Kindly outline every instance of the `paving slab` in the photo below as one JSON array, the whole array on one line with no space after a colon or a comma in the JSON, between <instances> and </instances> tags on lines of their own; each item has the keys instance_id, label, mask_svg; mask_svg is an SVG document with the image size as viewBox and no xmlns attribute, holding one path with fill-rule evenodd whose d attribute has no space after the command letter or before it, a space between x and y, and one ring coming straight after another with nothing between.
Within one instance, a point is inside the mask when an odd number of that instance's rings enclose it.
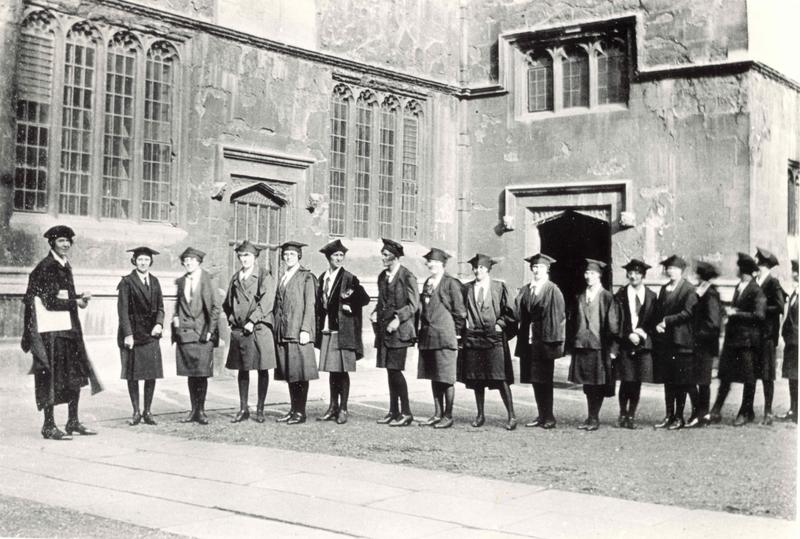
<instances>
[{"instance_id":1,"label":"paving slab","mask_svg":"<svg viewBox=\"0 0 800 539\"><path fill-rule=\"evenodd\" d=\"M340 539L352 536L337 533L330 531L311 528L258 518L238 515L226 517L190 524L166 528L162 531L176 534L206 539L211 539L227 537L246 538L287 537L294 537L308 539Z\"/></svg>"},{"instance_id":2,"label":"paving slab","mask_svg":"<svg viewBox=\"0 0 800 539\"><path fill-rule=\"evenodd\" d=\"M407 495L412 491L383 485L376 482L369 482L352 479L348 477L339 477L333 482L330 477L318 474L302 472L272 476L250 484L253 487L270 489L299 494L310 493L319 498L356 505L365 505L384 500L389 500Z\"/></svg>"}]
</instances>

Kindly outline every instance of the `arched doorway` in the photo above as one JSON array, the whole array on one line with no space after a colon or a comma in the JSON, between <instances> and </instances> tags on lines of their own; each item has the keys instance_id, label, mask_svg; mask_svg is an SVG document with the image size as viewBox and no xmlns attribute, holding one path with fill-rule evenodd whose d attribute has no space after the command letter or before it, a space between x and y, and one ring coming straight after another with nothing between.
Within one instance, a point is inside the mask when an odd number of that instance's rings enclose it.
<instances>
[{"instance_id":1,"label":"arched doorway","mask_svg":"<svg viewBox=\"0 0 800 539\"><path fill-rule=\"evenodd\" d=\"M550 277L553 282L558 285L564 295L569 313L573 310L576 297L585 288L584 271L585 267L584 258L592 258L611 264L611 229L607 221L569 209L555 215L537 226L540 239L540 250L556 259L557 263L551 267ZM603 276L603 286L610 290L612 282L612 273L609 267Z\"/></svg>"}]
</instances>

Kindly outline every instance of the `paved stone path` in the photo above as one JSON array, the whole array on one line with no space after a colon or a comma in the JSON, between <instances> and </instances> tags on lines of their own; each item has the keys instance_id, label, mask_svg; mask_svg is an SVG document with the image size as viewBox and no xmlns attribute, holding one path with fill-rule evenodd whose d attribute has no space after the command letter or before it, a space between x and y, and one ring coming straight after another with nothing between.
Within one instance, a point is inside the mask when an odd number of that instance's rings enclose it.
<instances>
[{"instance_id":1,"label":"paved stone path","mask_svg":"<svg viewBox=\"0 0 800 539\"><path fill-rule=\"evenodd\" d=\"M102 429L101 435L59 443L43 440L38 433L40 417L33 408L31 378L24 377L8 388L8 380L0 384L0 409L5 410L0 425L0 493L188 536L203 537L416 537L447 538L536 537L540 538L585 537L631 538L672 537L712 539L738 537L796 537L798 530L795 522L665 506L548 489L539 486L492 480L339 457L267 448L206 442L153 434L144 429L104 428L104 421L126 417L129 411L123 383L107 378L109 387L102 398L83 399L84 419ZM183 379L168 379L158 383L156 410L175 413L186 408ZM208 399L212 408L232 408L235 404L235 380L212 382ZM383 372L366 368L358 374L365 387L381 387ZM269 402L285 402L285 384L274 384ZM427 396L427 385L412 382L412 391Z\"/></svg>"}]
</instances>

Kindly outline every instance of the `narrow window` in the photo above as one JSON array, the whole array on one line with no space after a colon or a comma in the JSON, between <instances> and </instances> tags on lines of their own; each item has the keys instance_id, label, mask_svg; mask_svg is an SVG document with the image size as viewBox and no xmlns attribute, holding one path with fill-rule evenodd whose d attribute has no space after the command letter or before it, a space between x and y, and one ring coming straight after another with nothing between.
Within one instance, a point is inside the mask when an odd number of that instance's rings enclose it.
<instances>
[{"instance_id":1,"label":"narrow window","mask_svg":"<svg viewBox=\"0 0 800 539\"><path fill-rule=\"evenodd\" d=\"M800 165L797 161L790 160L788 171L788 233L791 237L800 235L800 224L798 221L798 213L800 209Z\"/></svg>"},{"instance_id":2,"label":"narrow window","mask_svg":"<svg viewBox=\"0 0 800 539\"><path fill-rule=\"evenodd\" d=\"M331 235L341 236L345 234L346 199L347 126L352 97L348 88L343 85L337 85L334 89L331 99L331 138L329 180L329 231Z\"/></svg>"},{"instance_id":3,"label":"narrow window","mask_svg":"<svg viewBox=\"0 0 800 539\"><path fill-rule=\"evenodd\" d=\"M177 58L176 50L167 42L158 42L153 44L147 54L146 67L144 121L142 206L142 220L150 221L169 222L170 218L173 151L172 135L174 116L173 105Z\"/></svg>"},{"instance_id":4,"label":"narrow window","mask_svg":"<svg viewBox=\"0 0 800 539\"><path fill-rule=\"evenodd\" d=\"M582 107L589 107L589 80L588 57L583 51L577 48L572 48L567 51L567 56L562 60L563 70L563 108Z\"/></svg>"},{"instance_id":5,"label":"narrow window","mask_svg":"<svg viewBox=\"0 0 800 539\"><path fill-rule=\"evenodd\" d=\"M380 169L378 196L378 232L381 237L392 237L394 228L394 197L395 153L397 121L398 101L395 97L389 96L384 102L381 108L381 112L379 157Z\"/></svg>"},{"instance_id":6,"label":"narrow window","mask_svg":"<svg viewBox=\"0 0 800 539\"><path fill-rule=\"evenodd\" d=\"M603 53L599 54L597 59L598 73L598 103L602 104L623 103L627 103L627 90L628 86L626 56L625 51L619 43L608 43L603 48Z\"/></svg>"},{"instance_id":7,"label":"narrow window","mask_svg":"<svg viewBox=\"0 0 800 539\"><path fill-rule=\"evenodd\" d=\"M421 115L421 108L417 102L412 101L407 104L403 114L402 182L401 187L401 240L414 242L417 238L417 204L418 182L418 169L419 123Z\"/></svg>"},{"instance_id":8,"label":"narrow window","mask_svg":"<svg viewBox=\"0 0 800 539\"><path fill-rule=\"evenodd\" d=\"M372 134L374 95L368 91L364 91L358 99L356 108L355 165L353 236L359 238L369 237L369 213L371 182L372 148Z\"/></svg>"},{"instance_id":9,"label":"narrow window","mask_svg":"<svg viewBox=\"0 0 800 539\"><path fill-rule=\"evenodd\" d=\"M106 65L106 84L104 130L103 181L101 217L126 219L130 217L130 207L132 195L132 177L131 168L133 157L134 103L134 79L139 44L131 34L119 33L109 43Z\"/></svg>"},{"instance_id":10,"label":"narrow window","mask_svg":"<svg viewBox=\"0 0 800 539\"><path fill-rule=\"evenodd\" d=\"M62 118L62 135L59 208L61 213L77 215L89 215L89 206L92 153L92 142L94 90L96 67L96 34L93 28L86 23L81 22L73 26L66 36Z\"/></svg>"},{"instance_id":11,"label":"narrow window","mask_svg":"<svg viewBox=\"0 0 800 539\"><path fill-rule=\"evenodd\" d=\"M47 12L35 12L27 17L22 25L19 42L18 53L16 119L16 154L13 203L14 210L38 212L46 212L48 205L48 147L50 140L50 111L54 50L54 37L52 29L52 18Z\"/></svg>"},{"instance_id":12,"label":"narrow window","mask_svg":"<svg viewBox=\"0 0 800 539\"><path fill-rule=\"evenodd\" d=\"M528 112L550 111L553 110L553 66L552 59L549 54L544 53L536 56L532 56L528 58Z\"/></svg>"}]
</instances>

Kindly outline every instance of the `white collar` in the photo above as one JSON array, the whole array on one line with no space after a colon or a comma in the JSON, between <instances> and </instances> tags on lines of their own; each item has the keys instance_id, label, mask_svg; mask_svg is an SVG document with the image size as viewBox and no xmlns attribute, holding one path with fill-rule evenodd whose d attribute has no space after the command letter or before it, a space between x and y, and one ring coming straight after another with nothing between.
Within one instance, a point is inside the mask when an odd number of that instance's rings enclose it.
<instances>
[{"instance_id":1,"label":"white collar","mask_svg":"<svg viewBox=\"0 0 800 539\"><path fill-rule=\"evenodd\" d=\"M758 277L756 279L758 285L761 286L771 274L772 273L768 272L764 274L763 275L759 273Z\"/></svg>"},{"instance_id":2,"label":"white collar","mask_svg":"<svg viewBox=\"0 0 800 539\"><path fill-rule=\"evenodd\" d=\"M630 283L627 287L627 292L628 298L632 298L639 297L640 301L644 302L645 292L646 287L643 285L637 289L633 287Z\"/></svg>"},{"instance_id":3,"label":"white collar","mask_svg":"<svg viewBox=\"0 0 800 539\"><path fill-rule=\"evenodd\" d=\"M51 253L55 259L62 267L66 266L68 261L66 257L62 257L59 255L53 250L50 250Z\"/></svg>"},{"instance_id":4,"label":"white collar","mask_svg":"<svg viewBox=\"0 0 800 539\"><path fill-rule=\"evenodd\" d=\"M530 283L531 288L532 288L536 291L537 291L542 288L542 286L548 282L549 282L549 278L545 278L539 281L532 280Z\"/></svg>"},{"instance_id":5,"label":"white collar","mask_svg":"<svg viewBox=\"0 0 800 539\"><path fill-rule=\"evenodd\" d=\"M592 301L599 293L603 286L598 284L597 286L593 288L587 287L585 291L586 296L588 301Z\"/></svg>"},{"instance_id":6,"label":"white collar","mask_svg":"<svg viewBox=\"0 0 800 539\"><path fill-rule=\"evenodd\" d=\"M250 276L254 274L256 268L254 264L253 268L252 266L249 271L245 272L245 270L241 269L239 273L239 281L243 281L250 277Z\"/></svg>"},{"instance_id":7,"label":"white collar","mask_svg":"<svg viewBox=\"0 0 800 539\"><path fill-rule=\"evenodd\" d=\"M329 279L332 283L335 280L339 272L342 268L342 266L339 267L334 270L332 272L329 266L329 268L326 272L325 277Z\"/></svg>"},{"instance_id":8,"label":"white collar","mask_svg":"<svg viewBox=\"0 0 800 539\"><path fill-rule=\"evenodd\" d=\"M285 271L283 278L284 282L289 280L289 279L295 275L300 268L300 264L298 264Z\"/></svg>"},{"instance_id":9,"label":"white collar","mask_svg":"<svg viewBox=\"0 0 800 539\"><path fill-rule=\"evenodd\" d=\"M696 291L698 296L701 297L706 293L709 288L710 288L711 284L709 281L701 281L699 285L697 286Z\"/></svg>"},{"instance_id":10,"label":"white collar","mask_svg":"<svg viewBox=\"0 0 800 539\"><path fill-rule=\"evenodd\" d=\"M444 273L441 274L437 276L432 276L434 275L429 276L428 281L431 286L433 289L437 288L442 279L444 275Z\"/></svg>"},{"instance_id":11,"label":"white collar","mask_svg":"<svg viewBox=\"0 0 800 539\"><path fill-rule=\"evenodd\" d=\"M394 268L390 268L386 270L388 279L390 281L392 280L399 270L401 266L401 264L397 264Z\"/></svg>"},{"instance_id":12,"label":"white collar","mask_svg":"<svg viewBox=\"0 0 800 539\"><path fill-rule=\"evenodd\" d=\"M147 274L143 274L138 271L139 270L134 270L137 276L142 283L143 284L147 283L145 282L150 278L149 271Z\"/></svg>"}]
</instances>

